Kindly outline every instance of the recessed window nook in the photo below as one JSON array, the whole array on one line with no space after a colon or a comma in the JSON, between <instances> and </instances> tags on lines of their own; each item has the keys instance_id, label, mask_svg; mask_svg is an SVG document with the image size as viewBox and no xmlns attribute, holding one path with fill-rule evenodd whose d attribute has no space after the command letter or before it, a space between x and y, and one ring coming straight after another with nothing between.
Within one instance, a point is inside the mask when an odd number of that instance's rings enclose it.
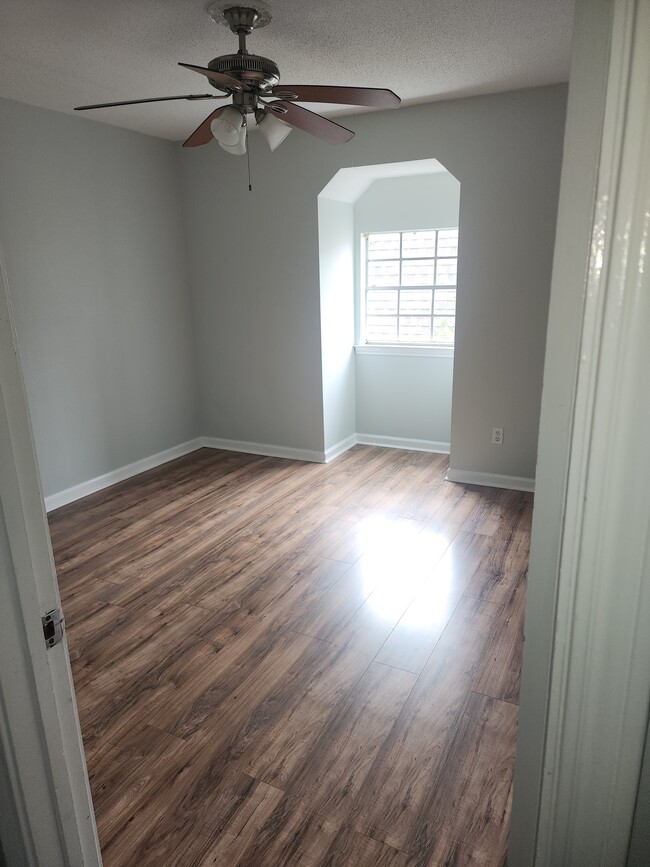
<instances>
[{"instance_id":1,"label":"recessed window nook","mask_svg":"<svg viewBox=\"0 0 650 867\"><path fill-rule=\"evenodd\" d=\"M434 158L406 162L341 169L318 196L322 363L325 452L349 440L443 452L450 451L452 389L459 240L460 182Z\"/></svg>"}]
</instances>

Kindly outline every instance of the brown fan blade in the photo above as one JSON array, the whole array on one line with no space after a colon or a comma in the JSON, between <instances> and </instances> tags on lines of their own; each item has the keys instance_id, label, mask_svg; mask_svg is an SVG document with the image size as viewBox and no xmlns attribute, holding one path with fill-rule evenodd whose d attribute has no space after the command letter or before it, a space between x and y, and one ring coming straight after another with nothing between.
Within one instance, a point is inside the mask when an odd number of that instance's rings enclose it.
<instances>
[{"instance_id":1,"label":"brown fan blade","mask_svg":"<svg viewBox=\"0 0 650 867\"><path fill-rule=\"evenodd\" d=\"M300 101L343 104L384 108L396 108L401 104L401 100L395 93L388 89L376 88L325 86L285 85L278 85L272 88L273 94L281 99L296 99ZM296 94L290 98L289 94Z\"/></svg>"},{"instance_id":2,"label":"brown fan blade","mask_svg":"<svg viewBox=\"0 0 650 867\"><path fill-rule=\"evenodd\" d=\"M228 75L202 67L183 63L179 63L178 65L203 75L222 87L226 88L232 91L243 92L248 92L251 88L246 84Z\"/></svg>"},{"instance_id":3,"label":"brown fan blade","mask_svg":"<svg viewBox=\"0 0 650 867\"><path fill-rule=\"evenodd\" d=\"M293 103L282 100L266 104L265 111L272 113L285 122L320 138L325 141L334 144L342 143L348 141L354 136L354 132L322 116Z\"/></svg>"},{"instance_id":4,"label":"brown fan blade","mask_svg":"<svg viewBox=\"0 0 650 867\"><path fill-rule=\"evenodd\" d=\"M193 101L227 98L228 94L219 95L215 94L203 94L201 95L189 95L165 97L151 98L101 104L86 105L73 108L76 111L89 110L102 108L129 105L158 102L161 101L184 100Z\"/></svg>"},{"instance_id":5,"label":"brown fan blade","mask_svg":"<svg viewBox=\"0 0 650 867\"><path fill-rule=\"evenodd\" d=\"M194 147L210 143L213 138L210 125L213 120L220 115L227 106L221 106L209 115L194 131L181 146L186 147Z\"/></svg>"}]
</instances>

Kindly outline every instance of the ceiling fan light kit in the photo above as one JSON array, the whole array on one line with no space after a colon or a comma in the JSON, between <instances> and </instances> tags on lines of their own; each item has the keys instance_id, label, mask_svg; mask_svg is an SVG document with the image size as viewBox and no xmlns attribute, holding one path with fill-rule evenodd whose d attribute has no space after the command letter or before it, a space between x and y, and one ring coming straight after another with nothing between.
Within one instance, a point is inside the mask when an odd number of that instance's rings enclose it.
<instances>
[{"instance_id":1,"label":"ceiling fan light kit","mask_svg":"<svg viewBox=\"0 0 650 867\"><path fill-rule=\"evenodd\" d=\"M247 153L246 143L247 137L247 125L244 123L241 128L236 142L232 145L227 144L219 140L219 144L222 149L228 153L239 156L243 155Z\"/></svg>"},{"instance_id":2,"label":"ceiling fan light kit","mask_svg":"<svg viewBox=\"0 0 650 867\"><path fill-rule=\"evenodd\" d=\"M238 53L216 57L204 67L183 63L178 65L204 76L218 93L152 98L83 106L74 110L84 110L183 99L188 101L232 98L232 103L214 110L183 143L183 147L194 147L206 144L215 138L223 149L235 155L246 154L247 118L251 115L273 152L294 126L327 142L335 144L349 141L355 133L336 122L299 106L297 101L364 106L379 108L398 108L401 99L390 90L381 88L347 87L316 85L280 85L280 71L274 61L248 52L246 39L254 30L269 24L272 17L270 7L262 0L253 0L250 6L233 5L232 0L218 0L207 8L212 20L229 28L239 39Z\"/></svg>"},{"instance_id":3,"label":"ceiling fan light kit","mask_svg":"<svg viewBox=\"0 0 650 867\"><path fill-rule=\"evenodd\" d=\"M211 122L210 127L213 137L222 145L229 146L233 146L237 144L240 138L243 125L243 116L235 106L228 106L215 118Z\"/></svg>"},{"instance_id":4,"label":"ceiling fan light kit","mask_svg":"<svg viewBox=\"0 0 650 867\"><path fill-rule=\"evenodd\" d=\"M272 153L281 144L291 131L291 127L284 123L272 114L259 111L256 116L258 127L268 144Z\"/></svg>"}]
</instances>

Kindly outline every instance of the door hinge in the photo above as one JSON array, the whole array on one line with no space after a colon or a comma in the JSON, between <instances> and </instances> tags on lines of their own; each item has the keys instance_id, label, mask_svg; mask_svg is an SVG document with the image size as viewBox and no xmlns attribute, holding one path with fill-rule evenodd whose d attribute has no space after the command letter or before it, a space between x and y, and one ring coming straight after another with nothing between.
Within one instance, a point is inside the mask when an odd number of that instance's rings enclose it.
<instances>
[{"instance_id":1,"label":"door hinge","mask_svg":"<svg viewBox=\"0 0 650 867\"><path fill-rule=\"evenodd\" d=\"M53 647L60 643L63 637L64 631L64 616L61 608L56 608L46 613L42 618L43 633L46 645L48 649Z\"/></svg>"}]
</instances>

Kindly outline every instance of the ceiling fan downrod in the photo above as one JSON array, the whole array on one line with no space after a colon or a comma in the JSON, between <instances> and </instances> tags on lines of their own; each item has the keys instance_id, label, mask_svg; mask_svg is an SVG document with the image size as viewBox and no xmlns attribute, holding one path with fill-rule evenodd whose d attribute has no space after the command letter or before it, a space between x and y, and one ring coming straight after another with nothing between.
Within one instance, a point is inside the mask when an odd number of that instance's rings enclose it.
<instances>
[{"instance_id":1,"label":"ceiling fan downrod","mask_svg":"<svg viewBox=\"0 0 650 867\"><path fill-rule=\"evenodd\" d=\"M233 33L237 34L239 41L239 54L247 54L246 38L256 26L264 26L256 23L261 20L260 14L255 8L249 7L244 7L234 6L222 10L221 14Z\"/></svg>"}]
</instances>

